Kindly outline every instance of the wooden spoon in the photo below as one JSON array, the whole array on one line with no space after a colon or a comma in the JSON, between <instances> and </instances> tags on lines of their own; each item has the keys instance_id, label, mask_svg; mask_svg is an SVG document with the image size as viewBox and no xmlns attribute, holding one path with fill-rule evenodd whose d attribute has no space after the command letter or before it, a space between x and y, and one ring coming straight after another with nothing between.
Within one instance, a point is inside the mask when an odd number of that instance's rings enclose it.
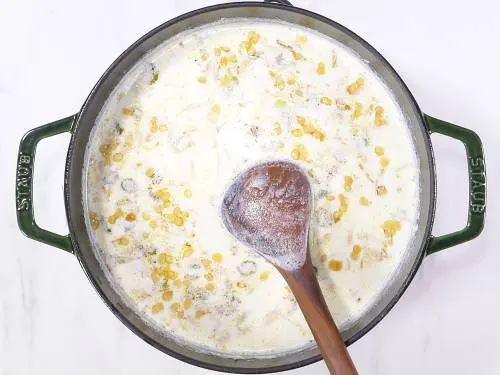
<instances>
[{"instance_id":1,"label":"wooden spoon","mask_svg":"<svg viewBox=\"0 0 500 375\"><path fill-rule=\"evenodd\" d=\"M336 375L345 375L358 374L326 304L318 282L315 276L308 247L308 239L311 205L311 189L307 177L297 165L284 161L276 161L257 165L239 175L224 196L221 211L224 225L237 239L260 254L277 268L285 279L293 293L305 317L319 347L330 373Z\"/></svg>"}]
</instances>

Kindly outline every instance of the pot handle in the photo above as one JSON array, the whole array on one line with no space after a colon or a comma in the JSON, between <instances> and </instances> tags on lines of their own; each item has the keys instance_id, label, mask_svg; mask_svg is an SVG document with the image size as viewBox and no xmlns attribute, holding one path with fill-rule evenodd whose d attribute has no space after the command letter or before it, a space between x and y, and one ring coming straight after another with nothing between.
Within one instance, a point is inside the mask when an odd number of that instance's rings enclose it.
<instances>
[{"instance_id":1,"label":"pot handle","mask_svg":"<svg viewBox=\"0 0 500 375\"><path fill-rule=\"evenodd\" d=\"M469 185L469 199L468 220L465 228L456 232L436 237L432 237L427 252L428 255L439 251L471 240L478 236L483 231L486 206L486 175L483 149L481 140L477 134L471 130L425 115L425 120L429 129L430 133L437 133L451 137L461 141L465 146L468 165Z\"/></svg>"},{"instance_id":2,"label":"pot handle","mask_svg":"<svg viewBox=\"0 0 500 375\"><path fill-rule=\"evenodd\" d=\"M16 206L18 226L25 235L30 238L72 253L74 252L72 243L69 235L64 236L46 230L41 228L36 224L34 216L33 199L33 170L36 148L39 141L45 138L65 132L70 132L76 115L75 115L35 128L27 132L23 137L20 143L16 171Z\"/></svg>"},{"instance_id":3,"label":"pot handle","mask_svg":"<svg viewBox=\"0 0 500 375\"><path fill-rule=\"evenodd\" d=\"M275 3L288 6L293 6L293 5L290 1L286 0L264 0L265 3Z\"/></svg>"}]
</instances>

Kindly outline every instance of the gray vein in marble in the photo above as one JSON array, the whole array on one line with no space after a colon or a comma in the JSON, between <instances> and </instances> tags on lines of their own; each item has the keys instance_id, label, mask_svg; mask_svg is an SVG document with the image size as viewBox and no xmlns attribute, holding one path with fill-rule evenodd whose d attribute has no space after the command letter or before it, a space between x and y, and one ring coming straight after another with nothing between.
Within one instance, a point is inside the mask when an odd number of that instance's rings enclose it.
<instances>
[{"instance_id":1,"label":"gray vein in marble","mask_svg":"<svg viewBox=\"0 0 500 375\"><path fill-rule=\"evenodd\" d=\"M3 344L6 348L7 347L9 342L9 326L7 321L7 317L9 309L7 304L4 300L2 304L3 315L4 319L3 320L3 331L2 329L3 337Z\"/></svg>"},{"instance_id":2,"label":"gray vein in marble","mask_svg":"<svg viewBox=\"0 0 500 375\"><path fill-rule=\"evenodd\" d=\"M23 309L27 316L28 320L29 343L32 347L34 343L34 330L35 322L34 309L36 305L35 295L33 289L33 283L31 277L26 278L20 259L18 258L19 273L20 277L22 305Z\"/></svg>"}]
</instances>

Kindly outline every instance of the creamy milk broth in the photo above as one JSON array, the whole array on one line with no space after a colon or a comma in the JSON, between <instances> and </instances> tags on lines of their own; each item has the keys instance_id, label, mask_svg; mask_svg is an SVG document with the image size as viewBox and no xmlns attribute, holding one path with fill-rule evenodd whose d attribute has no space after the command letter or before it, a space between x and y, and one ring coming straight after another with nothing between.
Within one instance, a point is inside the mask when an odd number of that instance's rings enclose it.
<instances>
[{"instance_id":1,"label":"creamy milk broth","mask_svg":"<svg viewBox=\"0 0 500 375\"><path fill-rule=\"evenodd\" d=\"M313 338L291 292L274 267L235 240L223 226L219 212L222 196L237 174L259 162L277 159L292 159L308 173L314 196L310 236L310 251L325 298L338 325L346 327L371 305L393 274L415 230L418 205L418 171L414 148L404 119L388 90L354 54L322 35L290 24L240 20L215 24L185 32L153 51L125 77L101 112L88 153L87 188L87 219L98 254L112 282L145 319L176 339L230 355L290 350L310 344Z\"/></svg>"}]
</instances>

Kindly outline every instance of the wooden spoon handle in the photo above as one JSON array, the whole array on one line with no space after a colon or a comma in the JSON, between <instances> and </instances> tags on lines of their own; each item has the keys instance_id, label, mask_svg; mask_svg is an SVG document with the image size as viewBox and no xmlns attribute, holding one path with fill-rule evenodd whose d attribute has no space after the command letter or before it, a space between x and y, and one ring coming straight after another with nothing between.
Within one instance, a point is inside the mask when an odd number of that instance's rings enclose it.
<instances>
[{"instance_id":1,"label":"wooden spoon handle","mask_svg":"<svg viewBox=\"0 0 500 375\"><path fill-rule=\"evenodd\" d=\"M294 295L316 340L325 362L329 370L332 375L359 375L348 353L343 340L331 315L326 304L318 282L313 270L312 263L308 254L306 262L302 268L293 272L288 272L280 270L288 284Z\"/></svg>"}]
</instances>

